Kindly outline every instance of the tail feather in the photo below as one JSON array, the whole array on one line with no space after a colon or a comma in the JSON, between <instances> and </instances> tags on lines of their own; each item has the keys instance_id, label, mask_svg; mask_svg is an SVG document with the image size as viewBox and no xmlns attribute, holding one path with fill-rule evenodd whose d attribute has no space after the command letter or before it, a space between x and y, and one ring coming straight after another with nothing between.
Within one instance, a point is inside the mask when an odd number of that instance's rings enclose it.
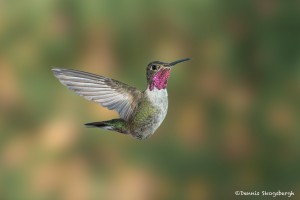
<instances>
[{"instance_id":1,"label":"tail feather","mask_svg":"<svg viewBox=\"0 0 300 200\"><path fill-rule=\"evenodd\" d=\"M97 127L98 128L102 128L108 130L113 130L113 127L103 122L93 122L89 123L86 123L85 126L89 128L93 128Z\"/></svg>"},{"instance_id":2,"label":"tail feather","mask_svg":"<svg viewBox=\"0 0 300 200\"><path fill-rule=\"evenodd\" d=\"M121 119L112 119L112 120L97 122L86 123L85 126L93 128L102 128L102 129L115 131L126 134L128 133L127 124L127 122L125 120Z\"/></svg>"}]
</instances>

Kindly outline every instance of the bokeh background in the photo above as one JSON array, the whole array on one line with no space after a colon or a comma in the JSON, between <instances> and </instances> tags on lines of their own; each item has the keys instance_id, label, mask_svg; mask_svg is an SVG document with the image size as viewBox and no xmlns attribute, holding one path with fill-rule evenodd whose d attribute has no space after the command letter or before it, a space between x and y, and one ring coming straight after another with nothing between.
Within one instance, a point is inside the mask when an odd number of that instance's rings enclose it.
<instances>
[{"instance_id":1,"label":"bokeh background","mask_svg":"<svg viewBox=\"0 0 300 200\"><path fill-rule=\"evenodd\" d=\"M238 199L233 191L293 191L300 199L300 8L300 1L249 0L245 1L231 0L141 1L135 0L117 1L103 0L99 1L45 0L2 1L0 6L0 199L8 200L98 200L175 200ZM82 70L114 78L142 89L146 88L145 69L147 64L153 60L172 61L191 56L191 61L180 64L173 70L168 88L169 96L169 110L165 121L150 139L141 141L122 135L98 129L87 129L82 125L87 122L100 121L117 117L117 113L103 108L76 95L60 84L54 77L51 71L52 66Z\"/></svg>"}]
</instances>

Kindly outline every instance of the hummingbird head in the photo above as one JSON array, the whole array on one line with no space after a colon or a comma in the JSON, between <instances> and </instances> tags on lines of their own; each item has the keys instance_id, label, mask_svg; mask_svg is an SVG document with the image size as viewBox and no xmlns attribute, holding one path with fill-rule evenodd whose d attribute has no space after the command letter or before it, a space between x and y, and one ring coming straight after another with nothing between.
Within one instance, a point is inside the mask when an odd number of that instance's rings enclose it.
<instances>
[{"instance_id":1,"label":"hummingbird head","mask_svg":"<svg viewBox=\"0 0 300 200\"><path fill-rule=\"evenodd\" d=\"M182 62L190 60L190 58L186 58L184 59L179 60L169 63L167 63L159 61L155 61L148 64L147 69L147 82L150 90L151 92L154 88L154 87L158 89L158 90L163 89L165 89L167 86L168 79L170 75L171 68L177 64Z\"/></svg>"}]
</instances>

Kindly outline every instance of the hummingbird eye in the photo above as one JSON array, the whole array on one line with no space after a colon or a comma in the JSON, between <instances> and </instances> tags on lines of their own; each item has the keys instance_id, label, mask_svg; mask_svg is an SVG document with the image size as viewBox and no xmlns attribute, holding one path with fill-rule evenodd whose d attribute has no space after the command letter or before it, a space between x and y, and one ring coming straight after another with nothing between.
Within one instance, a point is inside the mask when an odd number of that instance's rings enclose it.
<instances>
[{"instance_id":1,"label":"hummingbird eye","mask_svg":"<svg viewBox=\"0 0 300 200\"><path fill-rule=\"evenodd\" d=\"M159 66L155 65L152 65L151 68L151 70L155 70L159 69Z\"/></svg>"}]
</instances>

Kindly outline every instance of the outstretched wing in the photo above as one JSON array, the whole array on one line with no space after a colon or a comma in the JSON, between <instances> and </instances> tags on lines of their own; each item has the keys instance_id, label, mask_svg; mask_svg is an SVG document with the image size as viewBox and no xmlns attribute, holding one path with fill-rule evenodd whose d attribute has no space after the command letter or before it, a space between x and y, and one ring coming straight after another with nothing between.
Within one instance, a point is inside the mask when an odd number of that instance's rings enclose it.
<instances>
[{"instance_id":1,"label":"outstretched wing","mask_svg":"<svg viewBox=\"0 0 300 200\"><path fill-rule=\"evenodd\" d=\"M120 117L127 121L131 115L134 109L137 104L137 100L141 96L141 92L134 87L129 86L123 83L116 80L93 74L81 71L76 70L55 68L52 70L56 78L58 78L61 83L69 88L79 95L89 100L94 101L111 110L115 110L119 113Z\"/></svg>"}]
</instances>

